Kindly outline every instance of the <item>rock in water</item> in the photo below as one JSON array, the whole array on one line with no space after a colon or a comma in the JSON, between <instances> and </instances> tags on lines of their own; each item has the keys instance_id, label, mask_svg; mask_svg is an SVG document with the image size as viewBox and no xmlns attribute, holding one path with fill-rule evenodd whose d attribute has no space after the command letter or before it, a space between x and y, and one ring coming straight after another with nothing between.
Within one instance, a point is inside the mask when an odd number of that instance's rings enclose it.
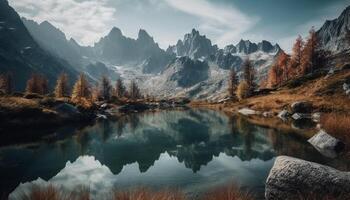
<instances>
[{"instance_id":1,"label":"rock in water","mask_svg":"<svg viewBox=\"0 0 350 200\"><path fill-rule=\"evenodd\" d=\"M318 113L313 113L311 117L314 122L320 122L321 117L321 113L317 112Z\"/></svg>"},{"instance_id":2,"label":"rock in water","mask_svg":"<svg viewBox=\"0 0 350 200\"><path fill-rule=\"evenodd\" d=\"M295 102L291 104L291 109L292 113L311 113L313 109L312 104L310 102L304 101L297 101L299 102Z\"/></svg>"},{"instance_id":3,"label":"rock in water","mask_svg":"<svg viewBox=\"0 0 350 200\"><path fill-rule=\"evenodd\" d=\"M345 145L344 143L339 140L328 134L323 130L320 130L318 133L308 140L308 142L314 146L319 152L328 157L334 158L335 156L336 158L337 153L344 149Z\"/></svg>"},{"instance_id":4,"label":"rock in water","mask_svg":"<svg viewBox=\"0 0 350 200\"><path fill-rule=\"evenodd\" d=\"M238 112L243 115L250 116L248 115L253 115L257 114L256 111L253 110L248 108L242 108L244 109L240 109Z\"/></svg>"},{"instance_id":5,"label":"rock in water","mask_svg":"<svg viewBox=\"0 0 350 200\"><path fill-rule=\"evenodd\" d=\"M279 112L278 117L284 121L288 120L287 119L290 115L290 113L286 110L281 110L283 111Z\"/></svg>"},{"instance_id":6,"label":"rock in water","mask_svg":"<svg viewBox=\"0 0 350 200\"><path fill-rule=\"evenodd\" d=\"M74 106L70 104L66 103L61 103L63 104L57 105L54 109L55 111L62 115L70 117L76 116L80 114L79 110Z\"/></svg>"},{"instance_id":7,"label":"rock in water","mask_svg":"<svg viewBox=\"0 0 350 200\"><path fill-rule=\"evenodd\" d=\"M350 199L350 173L339 171L330 167L311 162L306 161L295 158L284 156L278 156L270 172L266 182L265 197L268 200L290 200L301 199L303 196L306 200L310 194L312 199L318 199L317 197L332 197L331 199ZM314 197L314 194L318 196Z\"/></svg>"},{"instance_id":8,"label":"rock in water","mask_svg":"<svg viewBox=\"0 0 350 200\"><path fill-rule=\"evenodd\" d=\"M298 113L294 113L292 116L293 119L295 120L310 119L311 117L311 115L309 114Z\"/></svg>"}]
</instances>

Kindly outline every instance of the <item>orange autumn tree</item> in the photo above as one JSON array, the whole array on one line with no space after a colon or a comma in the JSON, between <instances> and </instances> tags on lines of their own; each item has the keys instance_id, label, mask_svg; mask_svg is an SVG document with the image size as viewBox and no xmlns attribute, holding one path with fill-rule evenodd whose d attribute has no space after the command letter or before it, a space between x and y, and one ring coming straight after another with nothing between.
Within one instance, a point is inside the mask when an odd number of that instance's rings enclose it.
<instances>
[{"instance_id":1,"label":"orange autumn tree","mask_svg":"<svg viewBox=\"0 0 350 200\"><path fill-rule=\"evenodd\" d=\"M292 71L292 76L297 76L301 75L301 67L303 51L304 46L304 42L301 36L299 35L294 44L292 49L292 53L290 67Z\"/></svg>"},{"instance_id":2,"label":"orange autumn tree","mask_svg":"<svg viewBox=\"0 0 350 200\"><path fill-rule=\"evenodd\" d=\"M290 59L288 54L286 54L283 50L279 55L277 59L277 63L280 68L281 68L282 72L282 81L284 82L288 80L289 80L289 74L290 72L289 67L289 63Z\"/></svg>"},{"instance_id":3,"label":"orange autumn tree","mask_svg":"<svg viewBox=\"0 0 350 200\"><path fill-rule=\"evenodd\" d=\"M48 81L46 77L40 74L32 74L32 75L28 81L27 82L26 89L26 93L34 93L42 95L44 95L48 93Z\"/></svg>"},{"instance_id":4,"label":"orange autumn tree","mask_svg":"<svg viewBox=\"0 0 350 200\"><path fill-rule=\"evenodd\" d=\"M279 86L282 82L282 77L283 73L282 70L277 63L276 63L272 65L269 71L266 85L268 88L272 88L276 86Z\"/></svg>"},{"instance_id":5,"label":"orange autumn tree","mask_svg":"<svg viewBox=\"0 0 350 200\"><path fill-rule=\"evenodd\" d=\"M318 50L318 41L316 33L316 32L313 27L309 32L309 36L306 42L302 52L301 67L301 71L302 75L304 75L308 73L313 73L315 69L317 64Z\"/></svg>"},{"instance_id":6,"label":"orange autumn tree","mask_svg":"<svg viewBox=\"0 0 350 200\"><path fill-rule=\"evenodd\" d=\"M1 74L0 77L0 92L4 93L2 94L8 94L6 95L12 94L14 86L13 87L13 83L12 74L10 73L6 73L8 74Z\"/></svg>"},{"instance_id":7,"label":"orange autumn tree","mask_svg":"<svg viewBox=\"0 0 350 200\"><path fill-rule=\"evenodd\" d=\"M266 82L267 87L272 87L279 86L284 82L290 79L291 77L290 72L291 74L290 65L290 59L289 55L282 51L277 57L275 62L274 63L271 67L268 74L267 83Z\"/></svg>"}]
</instances>

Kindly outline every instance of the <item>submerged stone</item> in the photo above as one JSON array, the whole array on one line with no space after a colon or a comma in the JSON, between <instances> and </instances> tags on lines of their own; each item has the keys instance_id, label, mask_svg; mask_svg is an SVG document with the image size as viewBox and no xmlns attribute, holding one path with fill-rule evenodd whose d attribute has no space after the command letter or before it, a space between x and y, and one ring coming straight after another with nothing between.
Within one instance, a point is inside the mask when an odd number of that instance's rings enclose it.
<instances>
[{"instance_id":1,"label":"submerged stone","mask_svg":"<svg viewBox=\"0 0 350 200\"><path fill-rule=\"evenodd\" d=\"M283 111L279 112L278 117L284 121L288 120L287 119L290 115L290 113L286 110L281 110Z\"/></svg>"},{"instance_id":2,"label":"submerged stone","mask_svg":"<svg viewBox=\"0 0 350 200\"><path fill-rule=\"evenodd\" d=\"M314 146L320 153L328 157L329 157L333 158L337 156L337 153L344 149L345 145L345 144L338 139L330 135L323 130L320 130L318 133L308 140L308 142Z\"/></svg>"},{"instance_id":3,"label":"submerged stone","mask_svg":"<svg viewBox=\"0 0 350 200\"><path fill-rule=\"evenodd\" d=\"M247 108L242 108L244 109L240 109L238 112L243 115L249 116L250 115L254 115L258 113L254 110Z\"/></svg>"}]
</instances>

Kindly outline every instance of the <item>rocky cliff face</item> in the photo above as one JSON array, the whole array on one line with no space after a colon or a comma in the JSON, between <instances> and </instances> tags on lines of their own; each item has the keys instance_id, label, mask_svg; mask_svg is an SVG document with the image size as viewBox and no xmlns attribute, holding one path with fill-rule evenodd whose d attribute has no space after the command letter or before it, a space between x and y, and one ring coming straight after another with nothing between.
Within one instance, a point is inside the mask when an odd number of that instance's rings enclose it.
<instances>
[{"instance_id":1,"label":"rocky cliff face","mask_svg":"<svg viewBox=\"0 0 350 200\"><path fill-rule=\"evenodd\" d=\"M13 8L11 8L6 0L0 0L0 72L11 72L13 75L16 89L23 90L25 87L26 82L32 73L40 73L46 76L50 80L48 85L53 86L58 75L64 70L73 80L78 73L65 61L52 56L42 49L32 37L18 15Z\"/></svg>"},{"instance_id":2,"label":"rocky cliff face","mask_svg":"<svg viewBox=\"0 0 350 200\"><path fill-rule=\"evenodd\" d=\"M195 60L193 60L188 57L181 57L174 60L169 65L163 74L167 75L167 81L169 81L176 82L179 87L187 88L207 79L208 79L208 71L209 67L207 63L203 61Z\"/></svg>"},{"instance_id":3,"label":"rocky cliff face","mask_svg":"<svg viewBox=\"0 0 350 200\"><path fill-rule=\"evenodd\" d=\"M317 31L317 35L320 41L320 43L321 47L334 53L338 53L346 51L348 51L350 46L350 7L349 5L342 13L339 17L333 20L329 20L325 22L321 29Z\"/></svg>"}]
</instances>

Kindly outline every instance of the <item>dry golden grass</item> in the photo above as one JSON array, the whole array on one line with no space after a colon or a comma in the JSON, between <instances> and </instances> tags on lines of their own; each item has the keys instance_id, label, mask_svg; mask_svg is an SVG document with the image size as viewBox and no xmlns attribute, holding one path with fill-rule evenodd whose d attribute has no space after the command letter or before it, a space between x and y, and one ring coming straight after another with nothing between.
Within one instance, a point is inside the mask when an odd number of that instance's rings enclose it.
<instances>
[{"instance_id":1,"label":"dry golden grass","mask_svg":"<svg viewBox=\"0 0 350 200\"><path fill-rule=\"evenodd\" d=\"M232 184L231 185L220 187L213 190L204 195L203 200L254 200L254 198L253 196L246 192L242 192L239 188Z\"/></svg>"},{"instance_id":2,"label":"dry golden grass","mask_svg":"<svg viewBox=\"0 0 350 200\"><path fill-rule=\"evenodd\" d=\"M133 190L121 191L115 190L110 193L110 195L99 197L100 199L121 200L189 200L194 198L187 197L181 191L175 190L164 190L156 191L145 188L138 188ZM79 188L74 192L66 194L59 191L55 186L50 185L46 187L33 186L32 190L28 193L21 194L20 196L15 197L15 199L22 200L91 200L90 191L83 188ZM247 192L244 192L238 187L232 184L219 187L214 189L199 197L194 199L203 200L253 200L256 198ZM330 196L321 196L317 194L311 194L307 195L299 195L298 200L326 200L347 199L339 197L335 198Z\"/></svg>"},{"instance_id":3,"label":"dry golden grass","mask_svg":"<svg viewBox=\"0 0 350 200\"><path fill-rule=\"evenodd\" d=\"M88 200L90 199L90 195L88 190L83 189L79 189L76 193L64 194L61 192L55 187L51 185L50 185L46 187L41 187L36 185L35 184L29 194L24 193L19 197L15 198L21 200Z\"/></svg>"},{"instance_id":4,"label":"dry golden grass","mask_svg":"<svg viewBox=\"0 0 350 200\"><path fill-rule=\"evenodd\" d=\"M37 101L30 99L28 99L20 97L0 97L0 107L11 109L27 108L35 108L39 107L39 105Z\"/></svg>"},{"instance_id":5,"label":"dry golden grass","mask_svg":"<svg viewBox=\"0 0 350 200\"><path fill-rule=\"evenodd\" d=\"M81 106L83 108L88 109L94 106L94 104L90 99L82 98L75 98L77 99L72 99L72 103L76 104L77 106Z\"/></svg>"},{"instance_id":6,"label":"dry golden grass","mask_svg":"<svg viewBox=\"0 0 350 200\"><path fill-rule=\"evenodd\" d=\"M141 188L139 189L128 191L124 191L118 192L120 191L115 191L113 195L113 200L186 200L185 196L182 192L178 191L167 190L159 191L153 191L145 188Z\"/></svg>"},{"instance_id":7,"label":"dry golden grass","mask_svg":"<svg viewBox=\"0 0 350 200\"><path fill-rule=\"evenodd\" d=\"M313 80L306 81L299 86L291 89L286 87L280 89L267 95L256 96L245 99L239 102L228 102L224 104L219 104L204 102L192 102L191 105L195 107L205 107L222 110L226 112L237 112L240 108L247 107L259 111L267 111L278 112L295 101L310 101L315 108L315 111L329 112L333 111L342 112L350 112L350 102L342 88L345 79L350 79L350 70L346 70L325 78L324 76Z\"/></svg>"},{"instance_id":8,"label":"dry golden grass","mask_svg":"<svg viewBox=\"0 0 350 200\"><path fill-rule=\"evenodd\" d=\"M100 199L123 200L188 200L193 198L186 197L186 195L178 190L164 190L156 191L146 188L138 188L136 189L123 191L113 190L110 194ZM61 192L54 186L51 185L46 187L34 186L30 192L22 194L15 199L24 200L87 200L91 199L89 191L82 189L72 193L65 194ZM254 200L253 196L248 193L242 191L237 187L232 184L232 185L225 186L217 188L211 191L199 198L205 200Z\"/></svg>"},{"instance_id":9,"label":"dry golden grass","mask_svg":"<svg viewBox=\"0 0 350 200\"><path fill-rule=\"evenodd\" d=\"M344 140L349 144L350 144L350 115L333 113L326 113L328 114L323 114L321 117L321 124L322 128L326 130L326 132L330 134L338 137Z\"/></svg>"}]
</instances>

